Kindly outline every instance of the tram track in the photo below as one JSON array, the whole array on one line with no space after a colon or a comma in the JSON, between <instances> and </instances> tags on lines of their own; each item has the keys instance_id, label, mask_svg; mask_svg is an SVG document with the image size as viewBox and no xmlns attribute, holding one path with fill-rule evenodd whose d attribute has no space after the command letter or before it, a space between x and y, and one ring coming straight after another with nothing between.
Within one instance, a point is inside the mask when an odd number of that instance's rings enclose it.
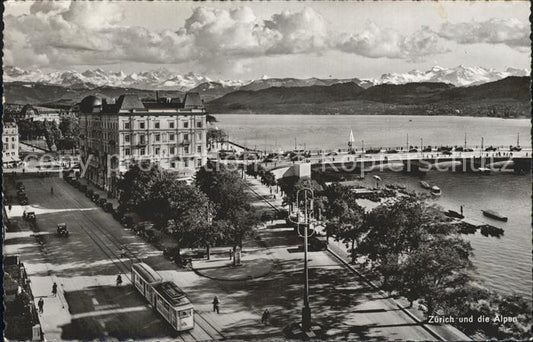
<instances>
[{"instance_id":1,"label":"tram track","mask_svg":"<svg viewBox=\"0 0 533 342\"><path fill-rule=\"evenodd\" d=\"M130 273L132 264L128 265L121 259L127 259L131 262L141 262L142 260L133 251L129 249L126 243L125 243L115 235L102 227L84 211L79 211L84 217L84 221L90 223L86 229L80 224L79 226L84 232L111 261L126 277L131 283ZM213 340L224 340L225 336L204 317L199 311L195 309L195 326L200 327L203 332ZM92 226L106 238L112 246L118 247L118 250L123 249L127 251L128 257L124 258L114 252L112 248L97 234L93 234L89 233ZM189 332L181 333L178 337L185 341L205 341L205 338L197 338L201 336L196 335L193 330ZM72 202L76 203L79 208L85 207L78 198L68 190L63 192ZM107 247L108 252L102 247L103 246ZM103 209L96 207L97 211ZM119 265L123 265L122 269ZM191 337L192 339L186 338Z\"/></svg>"}]
</instances>

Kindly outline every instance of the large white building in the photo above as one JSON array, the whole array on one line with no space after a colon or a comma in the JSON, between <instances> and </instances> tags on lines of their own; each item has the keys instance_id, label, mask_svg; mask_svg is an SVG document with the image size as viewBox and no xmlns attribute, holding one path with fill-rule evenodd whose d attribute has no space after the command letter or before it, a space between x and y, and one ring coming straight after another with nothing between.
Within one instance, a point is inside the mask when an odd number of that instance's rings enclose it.
<instances>
[{"instance_id":1,"label":"large white building","mask_svg":"<svg viewBox=\"0 0 533 342\"><path fill-rule=\"evenodd\" d=\"M19 153L19 140L18 127L16 123L12 122L3 122L3 131L2 135L3 143L3 151L2 149L3 157L3 167L17 166L20 162Z\"/></svg>"},{"instance_id":2,"label":"large white building","mask_svg":"<svg viewBox=\"0 0 533 342\"><path fill-rule=\"evenodd\" d=\"M118 179L128 170L131 164L146 161L156 164L167 171L175 173L177 178L186 178L192 176L198 168L205 164L207 159L206 136L206 112L202 101L197 93L187 93L183 102L178 99L159 99L149 102L142 102L137 95L128 94L122 95L115 101L109 101L92 96L85 97L80 104L80 146L83 163L88 165L85 177L94 184L116 195Z\"/></svg>"}]
</instances>

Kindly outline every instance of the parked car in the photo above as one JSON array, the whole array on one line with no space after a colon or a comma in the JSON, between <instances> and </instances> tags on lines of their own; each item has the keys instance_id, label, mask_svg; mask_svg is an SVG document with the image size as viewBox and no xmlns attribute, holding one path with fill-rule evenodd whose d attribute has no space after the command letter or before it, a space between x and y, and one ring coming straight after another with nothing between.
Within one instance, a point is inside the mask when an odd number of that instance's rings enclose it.
<instances>
[{"instance_id":1,"label":"parked car","mask_svg":"<svg viewBox=\"0 0 533 342\"><path fill-rule=\"evenodd\" d=\"M29 203L28 198L26 194L21 194L23 195L18 195L18 200L20 205L27 205Z\"/></svg>"},{"instance_id":2,"label":"parked car","mask_svg":"<svg viewBox=\"0 0 533 342\"><path fill-rule=\"evenodd\" d=\"M35 212L31 211L25 214L25 219L30 222L35 222L36 220L36 216Z\"/></svg>"},{"instance_id":3,"label":"parked car","mask_svg":"<svg viewBox=\"0 0 533 342\"><path fill-rule=\"evenodd\" d=\"M119 210L118 206L116 210L113 210L112 215L114 219L122 223L122 219L124 218L124 212L120 211Z\"/></svg>"},{"instance_id":4,"label":"parked car","mask_svg":"<svg viewBox=\"0 0 533 342\"><path fill-rule=\"evenodd\" d=\"M95 193L95 194L92 195L91 200L95 203L97 203L100 198L100 195Z\"/></svg>"},{"instance_id":5,"label":"parked car","mask_svg":"<svg viewBox=\"0 0 533 342\"><path fill-rule=\"evenodd\" d=\"M66 223L61 223L57 225L57 235L60 237L68 237L69 235L69 231L68 231Z\"/></svg>"},{"instance_id":6,"label":"parked car","mask_svg":"<svg viewBox=\"0 0 533 342\"><path fill-rule=\"evenodd\" d=\"M454 154L450 151L446 150L441 153L444 155L450 155Z\"/></svg>"},{"instance_id":7,"label":"parked car","mask_svg":"<svg viewBox=\"0 0 533 342\"><path fill-rule=\"evenodd\" d=\"M418 152L418 149L414 148L412 148L408 151L411 153L415 153Z\"/></svg>"},{"instance_id":8,"label":"parked car","mask_svg":"<svg viewBox=\"0 0 533 342\"><path fill-rule=\"evenodd\" d=\"M498 149L492 146L490 146L486 148L485 151L495 151Z\"/></svg>"},{"instance_id":9,"label":"parked car","mask_svg":"<svg viewBox=\"0 0 533 342\"><path fill-rule=\"evenodd\" d=\"M109 212L113 212L113 207L112 203L108 202L106 202L103 207L104 211Z\"/></svg>"},{"instance_id":10,"label":"parked car","mask_svg":"<svg viewBox=\"0 0 533 342\"><path fill-rule=\"evenodd\" d=\"M133 217L128 215L124 215L121 220L121 224L126 228L134 228L134 221Z\"/></svg>"},{"instance_id":11,"label":"parked car","mask_svg":"<svg viewBox=\"0 0 533 342\"><path fill-rule=\"evenodd\" d=\"M105 198L99 198L97 202L96 200L96 204L101 207L104 207L105 203L107 202Z\"/></svg>"},{"instance_id":12,"label":"parked car","mask_svg":"<svg viewBox=\"0 0 533 342\"><path fill-rule=\"evenodd\" d=\"M432 152L432 148L431 147L427 147L423 149L422 152Z\"/></svg>"},{"instance_id":13,"label":"parked car","mask_svg":"<svg viewBox=\"0 0 533 342\"><path fill-rule=\"evenodd\" d=\"M398 153L398 151L394 149L390 149L392 150L387 150L386 153L389 154L394 154Z\"/></svg>"},{"instance_id":14,"label":"parked car","mask_svg":"<svg viewBox=\"0 0 533 342\"><path fill-rule=\"evenodd\" d=\"M89 198L93 198L92 197L94 193L95 192L91 189L88 189L85 194L87 194L85 195Z\"/></svg>"}]
</instances>

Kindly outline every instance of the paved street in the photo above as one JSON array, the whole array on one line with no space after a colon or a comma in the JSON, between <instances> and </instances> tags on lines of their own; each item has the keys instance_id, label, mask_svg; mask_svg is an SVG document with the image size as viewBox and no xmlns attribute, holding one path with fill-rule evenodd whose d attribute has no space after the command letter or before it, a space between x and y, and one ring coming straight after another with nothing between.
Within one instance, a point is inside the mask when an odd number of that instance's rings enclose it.
<instances>
[{"instance_id":1,"label":"paved street","mask_svg":"<svg viewBox=\"0 0 533 342\"><path fill-rule=\"evenodd\" d=\"M190 271L184 271L162 257L162 253L120 225L78 191L59 178L32 178L23 180L27 190L30 204L26 209L36 211L39 238L43 243L41 247L21 217L24 207L14 205L9 215L21 223L21 232L8 232L6 236L6 253L20 254L30 276L34 296L45 298L45 309L42 315L43 329L48 340L76 339L109 339L194 340L262 338L270 340L283 337L283 329L289 324L300 320L303 285L301 240L282 221L263 227L244 246L243 263L264 259L273 264L267 274L256 279L231 281L211 279ZM327 336L333 340L434 340L435 338L391 301L357 278L328 252L311 252L310 257L310 300L314 321L325 327ZM188 295L196 309L196 328L188 333L177 333L144 302L143 298L131 287L129 272L131 262L138 260L148 263L166 279L173 279ZM61 222L67 222L71 234L67 239L55 236L56 225ZM215 294L221 299L221 314L211 312L211 300ZM260 322L261 314L266 307L272 313L270 325L264 327ZM118 257L122 245L135 257L130 259ZM122 273L125 284L119 288L114 285L117 273ZM51 298L51 287L55 281L59 286L59 295ZM225 248L213 256L214 261L227 257ZM254 188L259 194L269 190L256 184ZM8 191L12 194L14 183L7 179ZM50 195L50 187L54 187L54 196Z\"/></svg>"}]
</instances>

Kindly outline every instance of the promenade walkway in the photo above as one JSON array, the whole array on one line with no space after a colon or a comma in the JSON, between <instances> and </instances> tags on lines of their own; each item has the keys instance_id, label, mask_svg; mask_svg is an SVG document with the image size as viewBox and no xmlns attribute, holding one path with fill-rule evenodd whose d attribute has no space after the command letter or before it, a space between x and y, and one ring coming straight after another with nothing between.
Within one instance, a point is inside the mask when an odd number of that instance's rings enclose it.
<instances>
[{"instance_id":1,"label":"promenade walkway","mask_svg":"<svg viewBox=\"0 0 533 342\"><path fill-rule=\"evenodd\" d=\"M353 281L345 285L354 288L369 285L373 290L376 296L383 298L384 302L389 306L395 307L405 313L409 320L421 326L425 320L423 313L416 304L411 308L407 308L409 304L408 301L402 298L395 300L391 298L374 284L360 273L354 266L349 265L350 257L346 250L346 246L343 243L330 238L328 245L328 252L341 264L353 272ZM424 326L431 334L433 338L449 341L467 341L472 339L460 331L456 328L450 325L424 324ZM266 196L270 194L269 188L253 177L250 177L246 180L255 193ZM270 200L269 203L278 209L282 209L281 199ZM348 320L344 323L349 326L350 324L357 325L361 324L360 318L356 319ZM351 316L349 312L345 313L349 318ZM371 310L381 310L376 307Z\"/></svg>"}]
</instances>

